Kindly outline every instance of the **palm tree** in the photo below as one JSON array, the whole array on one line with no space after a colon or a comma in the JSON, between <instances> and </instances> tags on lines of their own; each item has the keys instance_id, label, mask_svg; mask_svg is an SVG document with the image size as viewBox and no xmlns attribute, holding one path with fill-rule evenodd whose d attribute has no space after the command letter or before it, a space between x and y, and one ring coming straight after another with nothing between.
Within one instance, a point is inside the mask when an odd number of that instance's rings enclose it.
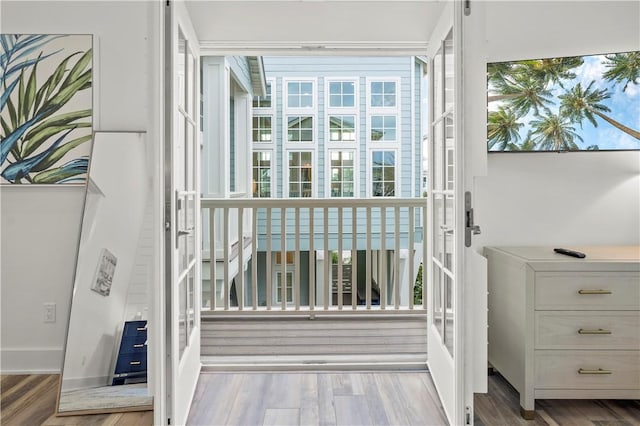
<instances>
[{"instance_id":1,"label":"palm tree","mask_svg":"<svg viewBox=\"0 0 640 426\"><path fill-rule=\"evenodd\" d=\"M572 126L573 122L566 116L559 114L548 113L548 114L530 122L533 129L531 133L531 141L537 146L544 150L564 151L569 150L578 150L579 148L575 141L578 140L582 142L581 136L575 132L575 128Z\"/></svg>"},{"instance_id":2,"label":"palm tree","mask_svg":"<svg viewBox=\"0 0 640 426\"><path fill-rule=\"evenodd\" d=\"M581 124L585 117L597 128L597 122L594 115L606 121L620 130L640 140L640 132L639 132L624 125L604 114L611 111L608 107L600 103L611 96L607 89L592 89L594 82L593 80L584 90L579 82L575 86L564 94L557 96L561 99L560 110L561 113L573 121Z\"/></svg>"},{"instance_id":3,"label":"palm tree","mask_svg":"<svg viewBox=\"0 0 640 426\"><path fill-rule=\"evenodd\" d=\"M607 61L603 63L609 69L602 75L605 79L619 83L625 82L623 89L625 92L629 83L639 84L640 76L640 52L634 52L620 53L606 56Z\"/></svg>"},{"instance_id":4,"label":"palm tree","mask_svg":"<svg viewBox=\"0 0 640 426\"><path fill-rule=\"evenodd\" d=\"M515 115L511 109L501 107L496 111L491 111L488 116L488 130L489 148L492 149L496 145L498 150L505 150L509 144L520 140L519 130L524 124L517 121L519 117Z\"/></svg>"},{"instance_id":5,"label":"palm tree","mask_svg":"<svg viewBox=\"0 0 640 426\"><path fill-rule=\"evenodd\" d=\"M545 82L545 84L557 84L563 88L562 80L570 80L576 78L576 74L570 70L581 66L584 62L583 57L562 57L560 58L551 58L528 61L522 61L528 68L527 72L531 75Z\"/></svg>"},{"instance_id":6,"label":"palm tree","mask_svg":"<svg viewBox=\"0 0 640 426\"><path fill-rule=\"evenodd\" d=\"M509 106L516 115L521 116L526 115L532 109L538 114L539 108L548 109L547 105L552 105L551 92L548 87L547 83L528 73L522 73L518 72L513 75L507 76L503 78L495 79L494 88L496 94L488 96L488 102L501 101L507 101Z\"/></svg>"},{"instance_id":7,"label":"palm tree","mask_svg":"<svg viewBox=\"0 0 640 426\"><path fill-rule=\"evenodd\" d=\"M531 132L530 130L524 141L520 144L516 143L509 143L507 149L507 150L512 151L532 151L536 150L536 143L532 140L531 136Z\"/></svg>"}]
</instances>

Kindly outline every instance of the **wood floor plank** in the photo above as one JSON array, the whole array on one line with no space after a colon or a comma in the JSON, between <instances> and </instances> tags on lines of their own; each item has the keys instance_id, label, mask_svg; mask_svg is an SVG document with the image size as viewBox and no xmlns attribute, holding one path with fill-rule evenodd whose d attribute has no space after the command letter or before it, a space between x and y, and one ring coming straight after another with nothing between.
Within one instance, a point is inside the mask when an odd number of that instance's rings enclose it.
<instances>
[{"instance_id":1,"label":"wood floor plank","mask_svg":"<svg viewBox=\"0 0 640 426\"><path fill-rule=\"evenodd\" d=\"M233 401L242 381L242 376L231 374L206 374L202 373L199 378L188 418L187 424L198 425L210 423L213 424L225 424L229 413L228 407L232 405Z\"/></svg>"},{"instance_id":2,"label":"wood floor plank","mask_svg":"<svg viewBox=\"0 0 640 426\"><path fill-rule=\"evenodd\" d=\"M336 426L336 419L335 410L333 404L333 390L331 374L317 374L318 399L319 415L319 424L322 426Z\"/></svg>"},{"instance_id":3,"label":"wood floor plank","mask_svg":"<svg viewBox=\"0 0 640 426\"><path fill-rule=\"evenodd\" d=\"M296 408L294 409L288 408L290 409L266 409L264 416L263 426L298 426L300 423L300 410Z\"/></svg>"},{"instance_id":4,"label":"wood floor plank","mask_svg":"<svg viewBox=\"0 0 640 426\"><path fill-rule=\"evenodd\" d=\"M124 426L147 425L152 425L154 420L153 411L146 411L142 412L138 412L122 413L114 424L116 426Z\"/></svg>"},{"instance_id":5,"label":"wood floor plank","mask_svg":"<svg viewBox=\"0 0 640 426\"><path fill-rule=\"evenodd\" d=\"M375 380L375 373L362 373L360 379L362 385L363 393L367 398L368 408L372 426L385 425L391 424L387 416L386 410Z\"/></svg>"},{"instance_id":6,"label":"wood floor plank","mask_svg":"<svg viewBox=\"0 0 640 426\"><path fill-rule=\"evenodd\" d=\"M299 408L301 404L302 375L298 373L278 373L280 374L271 373L269 376L269 385L263 397L265 400L264 404L266 409L278 409Z\"/></svg>"},{"instance_id":7,"label":"wood floor plank","mask_svg":"<svg viewBox=\"0 0 640 426\"><path fill-rule=\"evenodd\" d=\"M366 396L362 395L355 395L351 396L341 395L336 395L334 398L334 403L336 419L336 424L339 426L368 426L372 424L372 421L369 413L369 409Z\"/></svg>"},{"instance_id":8,"label":"wood floor plank","mask_svg":"<svg viewBox=\"0 0 640 426\"><path fill-rule=\"evenodd\" d=\"M312 373L303 373L301 379L301 395L300 418L300 425L307 426L319 426L319 407L318 386L317 376Z\"/></svg>"},{"instance_id":9,"label":"wood floor plank","mask_svg":"<svg viewBox=\"0 0 640 426\"><path fill-rule=\"evenodd\" d=\"M245 374L241 376L241 384L238 390L235 398L233 404L228 407L229 411L229 415L225 424L234 426L253 425L257 425L262 424L264 420L265 402L266 393L272 379L272 375L268 374Z\"/></svg>"},{"instance_id":10,"label":"wood floor plank","mask_svg":"<svg viewBox=\"0 0 640 426\"><path fill-rule=\"evenodd\" d=\"M444 409L440 400L436 389L430 374L425 373L419 375L422 383L429 397L425 408L434 416L438 416L436 421L440 424L446 423L446 417L444 413Z\"/></svg>"},{"instance_id":11,"label":"wood floor plank","mask_svg":"<svg viewBox=\"0 0 640 426\"><path fill-rule=\"evenodd\" d=\"M9 425L42 424L51 414L55 408L55 404L58 387L58 375L38 375L34 380L26 379L24 386L15 386L14 391L20 390L20 396L18 399L8 398L11 402L2 408L2 425Z\"/></svg>"},{"instance_id":12,"label":"wood floor plank","mask_svg":"<svg viewBox=\"0 0 640 426\"><path fill-rule=\"evenodd\" d=\"M443 411L436 392L432 393L425 383L422 377L426 377L426 373L404 373L402 374L396 374L394 377L398 394L403 396L404 409L410 423L417 425L425 425L429 424L436 425L446 424L446 418L442 415Z\"/></svg>"},{"instance_id":13,"label":"wood floor plank","mask_svg":"<svg viewBox=\"0 0 640 426\"><path fill-rule=\"evenodd\" d=\"M2 387L2 395L0 398L0 402L3 407L9 407L31 390L49 377L49 375L20 375L18 381L12 386L6 389ZM7 414L5 410L2 411Z\"/></svg>"},{"instance_id":14,"label":"wood floor plank","mask_svg":"<svg viewBox=\"0 0 640 426\"><path fill-rule=\"evenodd\" d=\"M399 401L398 396L395 392L392 378L393 374L391 373L377 373L374 377L377 388L379 392L381 401L390 424L395 425L409 425L409 420L401 406L401 401Z\"/></svg>"},{"instance_id":15,"label":"wood floor plank","mask_svg":"<svg viewBox=\"0 0 640 426\"><path fill-rule=\"evenodd\" d=\"M1 380L0 395L0 422L3 426L12 425L30 426L34 425L57 426L86 426L98 425L102 426L153 425L153 412L119 413L110 414L55 417L55 406L57 398L59 375L4 375Z\"/></svg>"}]
</instances>

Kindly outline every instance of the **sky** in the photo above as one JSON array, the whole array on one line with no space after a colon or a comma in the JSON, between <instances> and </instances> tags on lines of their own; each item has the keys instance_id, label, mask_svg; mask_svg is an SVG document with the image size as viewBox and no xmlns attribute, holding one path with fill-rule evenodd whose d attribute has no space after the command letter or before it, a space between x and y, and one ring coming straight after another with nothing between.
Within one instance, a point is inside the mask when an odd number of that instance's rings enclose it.
<instances>
[{"instance_id":1,"label":"sky","mask_svg":"<svg viewBox=\"0 0 640 426\"><path fill-rule=\"evenodd\" d=\"M607 58L599 56L585 56L583 65L573 70L577 79L563 82L564 86L568 89L573 88L579 81L584 89L593 81L595 82L591 89L608 89L611 97L601 102L612 110L605 114L617 121L635 130L640 130L640 86L629 82L626 91L621 90L625 84L615 84L602 79L602 73L607 70L603 62ZM589 120L584 120L581 127L577 123L574 131L582 137L583 142L576 141L581 148L585 149L592 145L597 145L600 150L623 149L640 149L640 141L616 128L600 118L596 117L597 128L593 126ZM526 124L520 129L521 140L524 140L530 127ZM563 93L563 89L557 85L551 89L555 96ZM555 98L556 105L550 109L556 113L560 101ZM534 116L531 114L522 120L526 123ZM494 109L495 105L491 105L490 110Z\"/></svg>"}]
</instances>

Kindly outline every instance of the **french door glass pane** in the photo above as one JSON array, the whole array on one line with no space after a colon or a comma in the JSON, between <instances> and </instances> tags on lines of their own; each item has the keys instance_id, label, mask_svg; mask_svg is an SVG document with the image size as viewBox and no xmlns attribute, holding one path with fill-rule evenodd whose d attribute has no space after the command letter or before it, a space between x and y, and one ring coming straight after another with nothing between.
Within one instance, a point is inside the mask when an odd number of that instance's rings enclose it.
<instances>
[{"instance_id":1,"label":"french door glass pane","mask_svg":"<svg viewBox=\"0 0 640 426\"><path fill-rule=\"evenodd\" d=\"M445 101L445 108L449 109L453 107L455 93L454 90L454 64L453 37L453 33L450 32L444 42L444 55L445 73L444 77Z\"/></svg>"},{"instance_id":2,"label":"french door glass pane","mask_svg":"<svg viewBox=\"0 0 640 426\"><path fill-rule=\"evenodd\" d=\"M188 294L187 298L188 326L188 330L193 330L195 322L195 264L189 270L187 277L187 290Z\"/></svg>"},{"instance_id":3,"label":"french door glass pane","mask_svg":"<svg viewBox=\"0 0 640 426\"><path fill-rule=\"evenodd\" d=\"M187 291L186 278L180 281L178 291L179 303L178 326L179 355L181 358L187 345L187 326L186 322L187 304Z\"/></svg>"},{"instance_id":4,"label":"french door glass pane","mask_svg":"<svg viewBox=\"0 0 640 426\"><path fill-rule=\"evenodd\" d=\"M454 291L453 279L448 274L444 274L444 293L445 319L444 325L445 329L444 334L444 343L452 357L454 353L454 333L453 329L455 321Z\"/></svg>"},{"instance_id":5,"label":"french door glass pane","mask_svg":"<svg viewBox=\"0 0 640 426\"><path fill-rule=\"evenodd\" d=\"M433 282L433 297L432 295L433 322L437 330L441 334L443 319L443 308L442 297L443 293L442 270L438 266L434 264L433 267L433 274L432 278Z\"/></svg>"},{"instance_id":6,"label":"french door glass pane","mask_svg":"<svg viewBox=\"0 0 640 426\"><path fill-rule=\"evenodd\" d=\"M433 73L433 81L434 85L433 102L432 109L433 107L433 116L437 118L441 116L443 112L443 85L442 78L443 80L442 71L442 49L439 49L436 53L433 59L434 70Z\"/></svg>"}]
</instances>

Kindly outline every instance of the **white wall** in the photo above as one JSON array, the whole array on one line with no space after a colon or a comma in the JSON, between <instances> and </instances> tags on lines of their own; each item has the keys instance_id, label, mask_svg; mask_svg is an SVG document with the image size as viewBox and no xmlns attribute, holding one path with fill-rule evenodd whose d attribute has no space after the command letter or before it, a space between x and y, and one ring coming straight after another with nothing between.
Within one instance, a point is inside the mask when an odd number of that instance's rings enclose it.
<instances>
[{"instance_id":1,"label":"white wall","mask_svg":"<svg viewBox=\"0 0 640 426\"><path fill-rule=\"evenodd\" d=\"M488 155L488 176L478 180L476 199L476 221L482 228L483 234L475 241L479 245L543 245L560 246L583 245L640 245L640 151L626 152L534 153L529 154L501 153ZM541 2L487 2L486 22L488 62L530 58L577 55L640 50L640 2ZM476 142L486 144L485 135ZM603 129L608 125L603 123L598 127Z\"/></svg>"},{"instance_id":2,"label":"white wall","mask_svg":"<svg viewBox=\"0 0 640 426\"><path fill-rule=\"evenodd\" d=\"M80 226L80 219L84 197L84 187L3 187L0 191L2 244L1 273L1 334L1 371L8 372L60 371ZM1 25L3 33L71 33L94 34L94 130L147 130L149 86L148 45L151 6L144 2L114 2L110 1L70 2L19 2L3 1L1 5ZM44 302L55 302L57 306L57 321L53 324L43 324L43 306Z\"/></svg>"}]
</instances>

